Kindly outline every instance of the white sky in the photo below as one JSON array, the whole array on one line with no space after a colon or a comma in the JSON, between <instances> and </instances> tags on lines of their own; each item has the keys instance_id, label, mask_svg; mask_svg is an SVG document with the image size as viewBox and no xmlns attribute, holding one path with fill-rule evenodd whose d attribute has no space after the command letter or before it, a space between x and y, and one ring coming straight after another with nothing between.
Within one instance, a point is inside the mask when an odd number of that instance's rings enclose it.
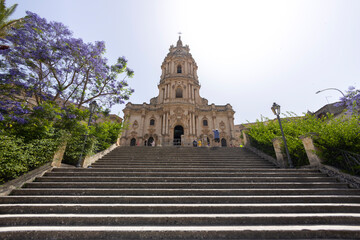
<instances>
[{"instance_id":1,"label":"white sky","mask_svg":"<svg viewBox=\"0 0 360 240\"><path fill-rule=\"evenodd\" d=\"M160 79L162 63L171 44L175 45L178 38L177 32L181 31L183 44L189 45L192 55L199 67L198 74L201 87L200 92L201 96L218 105L230 103L235 111L235 124L252 122L263 117L275 118L270 109L274 101L280 105L283 112L290 111L300 115L308 110L315 111L326 104L338 101L341 93L331 90L316 94L314 92L327 88L337 88L345 92L350 85L360 88L360 0L302 0L266 1L254 0L245 1L237 0L203 0L62 0L6 0L7 6L18 3L14 18L23 17L27 9L49 20L63 22L77 36L86 42L105 41L107 49L106 57L112 65L119 56L127 56L129 67L135 71L135 77L129 80L129 85L136 90L129 100L133 103L149 103L150 99L158 95L157 85ZM122 117L124 105L118 105L111 110Z\"/></svg>"}]
</instances>

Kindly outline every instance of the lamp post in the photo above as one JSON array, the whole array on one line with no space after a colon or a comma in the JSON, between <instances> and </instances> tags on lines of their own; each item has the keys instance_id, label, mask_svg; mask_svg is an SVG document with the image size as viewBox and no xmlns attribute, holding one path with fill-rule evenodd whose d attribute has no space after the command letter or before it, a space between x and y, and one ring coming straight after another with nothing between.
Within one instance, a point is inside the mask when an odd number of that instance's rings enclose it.
<instances>
[{"instance_id":1,"label":"lamp post","mask_svg":"<svg viewBox=\"0 0 360 240\"><path fill-rule=\"evenodd\" d=\"M92 116L95 112L98 106L99 105L95 102L97 101L92 101L89 105L90 114L89 118L87 127L88 126L90 126L91 122ZM78 161L76 167L81 167L82 163L82 158L86 143L88 136L88 129L86 132L84 141L82 149L79 160Z\"/></svg>"},{"instance_id":2,"label":"lamp post","mask_svg":"<svg viewBox=\"0 0 360 240\"><path fill-rule=\"evenodd\" d=\"M286 139L284 134L281 122L280 116L280 105L273 103L273 107L272 105L271 109L273 112L275 116L276 114L280 127L280 131L281 129L282 136L284 143L287 156L288 162L290 168L293 168L293 163L291 159L287 145Z\"/></svg>"},{"instance_id":3,"label":"lamp post","mask_svg":"<svg viewBox=\"0 0 360 240\"><path fill-rule=\"evenodd\" d=\"M340 90L336 88L325 88L327 89L320 90L315 93L317 94L324 91L329 90L335 90L340 92L343 96L344 97L345 97L344 93Z\"/></svg>"}]
</instances>

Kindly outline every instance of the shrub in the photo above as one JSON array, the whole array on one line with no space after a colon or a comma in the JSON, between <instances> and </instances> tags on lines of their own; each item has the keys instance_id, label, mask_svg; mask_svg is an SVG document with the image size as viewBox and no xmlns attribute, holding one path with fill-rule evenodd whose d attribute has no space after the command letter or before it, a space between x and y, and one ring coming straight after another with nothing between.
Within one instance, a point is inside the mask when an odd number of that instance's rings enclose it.
<instances>
[{"instance_id":1,"label":"shrub","mask_svg":"<svg viewBox=\"0 0 360 240\"><path fill-rule=\"evenodd\" d=\"M52 160L52 157L58 145L57 142L52 139L39 139L33 140L26 144L23 139L19 138L0 135L0 183L3 183L9 180L13 179L46 163Z\"/></svg>"},{"instance_id":2,"label":"shrub","mask_svg":"<svg viewBox=\"0 0 360 240\"><path fill-rule=\"evenodd\" d=\"M109 121L104 121L106 122L98 123L94 128L93 127L91 132L93 136L95 136L97 140L96 144L95 151L98 152L102 151L108 148L113 144L114 144L119 136L120 133L123 128L123 124Z\"/></svg>"},{"instance_id":3,"label":"shrub","mask_svg":"<svg viewBox=\"0 0 360 240\"><path fill-rule=\"evenodd\" d=\"M319 119L312 115L307 115L303 117L298 117L288 112L287 118L282 119L283 130L287 140L289 152L295 166L299 167L308 164L308 161L305 150L299 136L307 134L311 132L318 133L319 137L315 138L315 145L322 150L319 154L326 164L332 165L339 168L344 168L345 164L341 151L343 150L360 154L360 115L352 114L351 116L345 115L339 118L335 118L331 115ZM268 120L264 122L257 121L256 124L252 125L248 133L254 146L274 157L273 150L272 139L276 137L281 137L281 132L277 120ZM353 169L360 168L355 165L349 171L354 173Z\"/></svg>"}]
</instances>

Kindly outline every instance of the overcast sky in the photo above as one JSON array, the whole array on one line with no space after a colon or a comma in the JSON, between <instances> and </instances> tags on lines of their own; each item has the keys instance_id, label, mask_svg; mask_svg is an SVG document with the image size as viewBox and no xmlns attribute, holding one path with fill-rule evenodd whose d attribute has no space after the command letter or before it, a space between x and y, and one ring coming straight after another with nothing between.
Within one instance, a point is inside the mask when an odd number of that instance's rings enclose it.
<instances>
[{"instance_id":1,"label":"overcast sky","mask_svg":"<svg viewBox=\"0 0 360 240\"><path fill-rule=\"evenodd\" d=\"M128 58L128 66L135 71L135 77L129 80L129 84L136 91L129 100L133 103L149 103L150 99L158 95L157 85L160 79L161 71L160 67L171 45L175 45L178 38L178 32L182 32L182 42L190 46L190 51L198 66L198 75L201 86L200 95L209 100L209 104L223 105L230 103L235 111L235 124L257 121L262 116L274 118L270 108L274 101L280 105L283 112L290 111L300 115L308 111L315 111L326 104L338 101L341 93L332 89L315 95L316 91L328 88L337 88L344 92L351 86L360 87L360 1L342 0L260 1L220 0L214 1L206 0L55 0L6 0L7 6L18 3L14 18L23 17L27 9L49 20L63 22L77 36L86 42L105 41L107 49L106 57L112 65L120 55ZM124 104L112 108L112 112L123 116Z\"/></svg>"}]
</instances>

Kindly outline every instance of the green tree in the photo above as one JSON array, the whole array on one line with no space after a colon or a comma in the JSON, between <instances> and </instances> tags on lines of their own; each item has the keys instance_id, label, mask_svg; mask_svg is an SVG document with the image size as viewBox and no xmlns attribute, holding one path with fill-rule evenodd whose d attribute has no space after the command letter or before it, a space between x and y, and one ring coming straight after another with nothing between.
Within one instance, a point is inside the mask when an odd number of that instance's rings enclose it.
<instances>
[{"instance_id":1,"label":"green tree","mask_svg":"<svg viewBox=\"0 0 360 240\"><path fill-rule=\"evenodd\" d=\"M21 26L23 19L21 19L9 20L9 17L13 14L16 9L18 5L19 4L15 4L8 8L5 5L5 0L0 0L0 38L5 38L9 33L12 27L16 27L14 28Z\"/></svg>"}]
</instances>

